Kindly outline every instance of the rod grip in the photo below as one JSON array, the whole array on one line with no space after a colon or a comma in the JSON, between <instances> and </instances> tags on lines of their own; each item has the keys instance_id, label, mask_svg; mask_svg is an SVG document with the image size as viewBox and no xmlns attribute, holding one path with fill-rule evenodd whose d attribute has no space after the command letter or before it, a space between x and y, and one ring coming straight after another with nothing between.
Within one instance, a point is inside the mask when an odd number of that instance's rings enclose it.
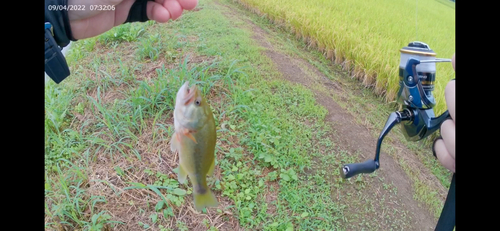
<instances>
[{"instance_id":1,"label":"rod grip","mask_svg":"<svg viewBox=\"0 0 500 231\"><path fill-rule=\"evenodd\" d=\"M371 159L361 163L345 164L340 171L340 173L342 178L346 179L361 173L371 173L375 171L375 170L379 168L379 163L374 160Z\"/></svg>"}]
</instances>

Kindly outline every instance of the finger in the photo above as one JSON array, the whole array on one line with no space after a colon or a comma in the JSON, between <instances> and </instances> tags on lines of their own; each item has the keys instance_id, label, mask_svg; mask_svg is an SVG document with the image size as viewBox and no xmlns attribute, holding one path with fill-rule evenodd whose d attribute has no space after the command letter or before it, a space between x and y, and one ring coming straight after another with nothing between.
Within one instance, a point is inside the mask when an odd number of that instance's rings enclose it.
<instances>
[{"instance_id":1,"label":"finger","mask_svg":"<svg viewBox=\"0 0 500 231\"><path fill-rule=\"evenodd\" d=\"M191 10L195 8L198 3L198 0L178 0L179 3L183 9L187 10Z\"/></svg>"},{"instance_id":2,"label":"finger","mask_svg":"<svg viewBox=\"0 0 500 231\"><path fill-rule=\"evenodd\" d=\"M174 20L178 18L182 15L183 9L180 4L177 0L164 0L163 5L168 11L170 14L171 19Z\"/></svg>"},{"instance_id":3,"label":"finger","mask_svg":"<svg viewBox=\"0 0 500 231\"><path fill-rule=\"evenodd\" d=\"M453 121L457 121L455 119L455 96L455 80L449 81L445 88L445 99L448 110Z\"/></svg>"},{"instance_id":4,"label":"finger","mask_svg":"<svg viewBox=\"0 0 500 231\"><path fill-rule=\"evenodd\" d=\"M443 140L444 139L437 139L434 144L434 148L436 156L442 165L449 170L453 172L455 172L455 159L451 157L451 156L446 148L445 144Z\"/></svg>"},{"instance_id":5,"label":"finger","mask_svg":"<svg viewBox=\"0 0 500 231\"><path fill-rule=\"evenodd\" d=\"M453 159L455 159L455 124L453 120L449 119L446 119L441 125L441 130L440 130L446 149Z\"/></svg>"},{"instance_id":6,"label":"finger","mask_svg":"<svg viewBox=\"0 0 500 231\"><path fill-rule=\"evenodd\" d=\"M170 12L163 6L163 3L153 2L148 2L147 9L147 15L150 20L152 20L156 21L160 23L168 22L170 20L171 16Z\"/></svg>"}]
</instances>

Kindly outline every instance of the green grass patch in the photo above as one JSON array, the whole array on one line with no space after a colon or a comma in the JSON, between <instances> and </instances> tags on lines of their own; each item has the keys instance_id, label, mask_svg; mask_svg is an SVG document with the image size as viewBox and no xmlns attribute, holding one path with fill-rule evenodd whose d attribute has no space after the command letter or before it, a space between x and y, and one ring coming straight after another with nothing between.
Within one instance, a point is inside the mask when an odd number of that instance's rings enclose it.
<instances>
[{"instance_id":1,"label":"green grass patch","mask_svg":"<svg viewBox=\"0 0 500 231\"><path fill-rule=\"evenodd\" d=\"M374 141L378 138L380 131L384 125L389 113L397 109L397 105L393 102L386 103L370 89L362 86L352 79L343 77L337 73L344 72L332 65L330 61L326 59L322 53L314 49L310 49L309 45L305 42L297 39L286 27L273 25L268 18L249 15L253 22L260 26L270 34L269 38L275 43L274 47L284 53L294 57L298 57L306 60L330 79L341 83L344 91L341 95L337 95L333 99L357 118L357 122L372 129L372 134ZM445 188L449 187L451 177L451 173L432 157L431 148L432 141L436 136L436 134L418 142L410 142L406 141L398 125L389 134L382 148L382 152L387 152L398 161L409 177L414 181L415 199L429 206L436 217L438 216L442 208L443 202L429 186L422 182L420 173L415 169L408 167L395 151L388 143L395 139L398 140L414 152L420 161L436 176L439 181ZM360 160L345 160L340 163L352 163ZM325 88L318 87L317 91L325 91Z\"/></svg>"},{"instance_id":2,"label":"green grass patch","mask_svg":"<svg viewBox=\"0 0 500 231\"><path fill-rule=\"evenodd\" d=\"M376 181L375 177L361 177L347 181L339 180L338 168L342 163L360 161L340 148L327 136L331 131L324 119L328 111L317 103L311 90L275 77L280 75L253 39L249 30L237 27L246 24L242 20L226 17L227 9L213 1L202 1L198 6L201 10L185 13L181 19L167 24L143 23L121 25L95 38L77 41L68 55L72 75L60 85L50 83L45 87L46 111L45 125L46 133L45 212L45 229L58 229L63 228L93 230L119 228L134 230L191 230L202 226L208 230L226 230L238 225L247 230L332 230L386 228L366 219L378 211L373 208L380 205L381 211L389 211L385 204L373 204L362 194L354 193ZM215 117L218 135L216 171L220 175L207 179L210 185L224 206L197 214L189 211L191 199L191 185L178 184L175 173L177 165L168 143L173 132L172 115L176 91L186 81L197 84L211 105ZM395 229L408 227L409 219L401 208L383 219L393 221ZM388 186L379 190L394 194L394 187ZM359 206L360 210L350 214L349 207ZM231 223L232 227L218 228L224 223Z\"/></svg>"}]
</instances>

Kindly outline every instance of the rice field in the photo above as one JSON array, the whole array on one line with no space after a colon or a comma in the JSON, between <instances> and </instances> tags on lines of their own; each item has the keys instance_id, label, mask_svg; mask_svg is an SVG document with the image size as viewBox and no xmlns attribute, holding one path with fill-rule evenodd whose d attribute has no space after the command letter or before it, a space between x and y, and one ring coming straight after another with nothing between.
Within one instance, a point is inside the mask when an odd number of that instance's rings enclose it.
<instances>
[{"instance_id":1,"label":"rice field","mask_svg":"<svg viewBox=\"0 0 500 231\"><path fill-rule=\"evenodd\" d=\"M421 41L427 43L437 54L437 58L451 58L455 51L455 13L454 2L443 0L380 0L373 1L359 0L313 0L309 1L295 0L237 0L242 4L255 12L266 16L276 23L284 26L316 48L323 52L326 57L337 63L341 63L345 69L350 71L351 76L358 78L367 86L374 87L375 92L385 96L387 101L394 101L399 87L398 80L398 68L400 56L399 50L413 41ZM456 76L450 63L436 64L436 79L434 95L436 99L435 113L439 114L446 109L444 98L444 89L448 81Z\"/></svg>"}]
</instances>

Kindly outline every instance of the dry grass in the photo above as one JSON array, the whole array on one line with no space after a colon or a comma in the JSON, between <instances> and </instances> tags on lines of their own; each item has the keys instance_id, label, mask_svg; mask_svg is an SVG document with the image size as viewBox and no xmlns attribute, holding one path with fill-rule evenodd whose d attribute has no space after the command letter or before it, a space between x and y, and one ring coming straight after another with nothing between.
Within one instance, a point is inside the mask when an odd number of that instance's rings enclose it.
<instances>
[{"instance_id":1,"label":"dry grass","mask_svg":"<svg viewBox=\"0 0 500 231\"><path fill-rule=\"evenodd\" d=\"M177 174L173 171L178 165L178 155L170 151L169 137L167 133L161 131L159 127L155 125L153 119L146 119L144 128L138 136L138 140L133 148L140 153L141 161L131 154L124 158L120 153L113 153L114 158L110 158L110 154L97 151L94 156L94 160L88 165L88 187L86 193L93 196L101 196L106 199L107 203L96 203L94 210L99 211L108 211L111 216L111 220L123 222L123 225L118 225L111 230L137 230L142 229L138 222L146 224L151 223L150 215L155 214L154 207L161 199L154 191L144 189L124 190L131 185L127 182L140 182L146 185L155 183L156 177L149 174L144 170L166 174L169 179L177 180ZM238 220L234 218L232 212L226 208L233 204L226 198L221 196L219 191L214 191L220 203L219 207L207 209L206 214L195 211L191 195L186 195L184 203L180 206L169 203L175 216L171 217L164 217L161 213L157 216L164 228L176 230L179 222L184 223L189 230L206 230L208 225L216 227L220 230L238 230ZM235 136L225 137L231 144L221 140L219 144L223 150L238 146ZM162 122L166 126L173 126L173 119L165 115ZM221 178L221 170L216 166L214 177L216 179ZM124 175L117 174L116 168L123 169ZM190 185L182 185L181 188L189 190ZM109 96L109 102L114 101L113 96ZM90 115L83 115L82 119L90 117ZM224 158L219 152L218 159ZM153 132L156 132L156 136L153 140ZM223 116L221 122L226 121ZM205 219L209 223L203 223ZM106 135L101 138L106 139ZM222 212L217 212L218 208ZM214 94L213 90L210 95Z\"/></svg>"}]
</instances>

